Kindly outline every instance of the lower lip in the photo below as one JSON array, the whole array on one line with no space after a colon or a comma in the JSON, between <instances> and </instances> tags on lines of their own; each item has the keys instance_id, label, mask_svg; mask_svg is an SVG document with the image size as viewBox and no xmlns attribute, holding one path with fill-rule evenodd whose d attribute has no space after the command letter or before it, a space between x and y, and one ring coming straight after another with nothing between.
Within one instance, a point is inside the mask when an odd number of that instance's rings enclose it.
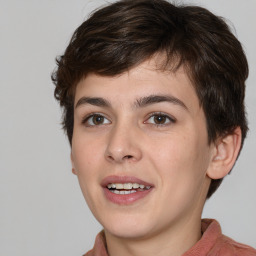
<instances>
[{"instance_id":1,"label":"lower lip","mask_svg":"<svg viewBox=\"0 0 256 256\"><path fill-rule=\"evenodd\" d=\"M147 196L152 190L152 188L143 191L139 191L135 193L120 195L121 194L116 194L112 192L108 189L107 188L103 188L104 192L105 195L108 200L116 204L124 205L128 205L134 203L134 202L139 200Z\"/></svg>"}]
</instances>

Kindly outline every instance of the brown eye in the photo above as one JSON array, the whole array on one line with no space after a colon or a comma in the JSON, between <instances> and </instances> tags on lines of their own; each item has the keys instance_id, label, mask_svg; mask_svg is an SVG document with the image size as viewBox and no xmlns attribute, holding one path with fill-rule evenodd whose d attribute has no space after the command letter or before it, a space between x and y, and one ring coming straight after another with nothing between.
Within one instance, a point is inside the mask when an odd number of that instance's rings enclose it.
<instances>
[{"instance_id":1,"label":"brown eye","mask_svg":"<svg viewBox=\"0 0 256 256\"><path fill-rule=\"evenodd\" d=\"M153 124L157 126L161 126L162 124L162 126L167 125L173 123L175 123L175 119L165 114L157 113L152 114L150 117L149 117L145 123Z\"/></svg>"},{"instance_id":2,"label":"brown eye","mask_svg":"<svg viewBox=\"0 0 256 256\"><path fill-rule=\"evenodd\" d=\"M104 117L99 115L94 115L92 118L92 120L93 124L98 125L105 123L104 122Z\"/></svg>"},{"instance_id":3,"label":"brown eye","mask_svg":"<svg viewBox=\"0 0 256 256\"><path fill-rule=\"evenodd\" d=\"M110 122L107 118L102 115L98 114L93 114L91 115L84 120L83 123L84 124L87 126L97 126L107 124L111 123Z\"/></svg>"},{"instance_id":4,"label":"brown eye","mask_svg":"<svg viewBox=\"0 0 256 256\"><path fill-rule=\"evenodd\" d=\"M155 115L154 118L154 123L157 124L165 124L166 122L167 117L162 115Z\"/></svg>"}]
</instances>

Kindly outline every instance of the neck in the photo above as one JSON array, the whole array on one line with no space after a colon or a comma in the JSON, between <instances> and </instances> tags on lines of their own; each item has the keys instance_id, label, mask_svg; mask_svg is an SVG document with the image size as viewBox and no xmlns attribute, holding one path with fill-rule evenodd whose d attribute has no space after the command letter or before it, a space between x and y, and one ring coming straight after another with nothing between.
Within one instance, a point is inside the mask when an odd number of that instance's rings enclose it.
<instances>
[{"instance_id":1,"label":"neck","mask_svg":"<svg viewBox=\"0 0 256 256\"><path fill-rule=\"evenodd\" d=\"M166 230L161 230L161 232L154 234L149 237L143 237L131 239L116 237L105 231L108 248L108 252L110 256L120 256L118 255L127 256L139 256L143 255L152 256L180 256L192 247L201 237L201 220L199 217L195 222L195 219L189 218L181 224L178 220L171 228L167 226Z\"/></svg>"}]
</instances>

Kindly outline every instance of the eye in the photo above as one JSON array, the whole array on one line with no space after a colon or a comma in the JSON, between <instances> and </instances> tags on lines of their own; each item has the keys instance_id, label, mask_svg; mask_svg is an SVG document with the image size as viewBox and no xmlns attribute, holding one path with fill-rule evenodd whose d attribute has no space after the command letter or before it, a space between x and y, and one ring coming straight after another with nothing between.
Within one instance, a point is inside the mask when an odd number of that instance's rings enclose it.
<instances>
[{"instance_id":1,"label":"eye","mask_svg":"<svg viewBox=\"0 0 256 256\"><path fill-rule=\"evenodd\" d=\"M146 121L145 123L153 124L158 125L167 125L171 123L174 123L175 121L175 119L165 114L159 113L153 113Z\"/></svg>"},{"instance_id":2,"label":"eye","mask_svg":"<svg viewBox=\"0 0 256 256\"><path fill-rule=\"evenodd\" d=\"M92 114L90 115L83 120L82 123L86 126L96 126L103 125L111 123L107 118L100 114Z\"/></svg>"}]
</instances>

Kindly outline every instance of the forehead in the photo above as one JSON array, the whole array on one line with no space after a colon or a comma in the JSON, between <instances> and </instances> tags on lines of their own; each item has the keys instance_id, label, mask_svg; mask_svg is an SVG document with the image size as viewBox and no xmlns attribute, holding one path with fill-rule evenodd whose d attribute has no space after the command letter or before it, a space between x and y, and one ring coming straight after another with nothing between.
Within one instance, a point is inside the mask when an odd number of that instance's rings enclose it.
<instances>
[{"instance_id":1,"label":"forehead","mask_svg":"<svg viewBox=\"0 0 256 256\"><path fill-rule=\"evenodd\" d=\"M199 108L199 101L195 91L194 87L185 70L182 66L175 71L164 71L159 68L158 59L152 58L135 67L128 71L116 76L103 76L92 73L89 74L77 83L75 95L75 106L81 97L97 97L106 98L114 103L121 103L123 104L134 101L134 99L144 97L150 95L168 95L183 101L188 108Z\"/></svg>"}]
</instances>

